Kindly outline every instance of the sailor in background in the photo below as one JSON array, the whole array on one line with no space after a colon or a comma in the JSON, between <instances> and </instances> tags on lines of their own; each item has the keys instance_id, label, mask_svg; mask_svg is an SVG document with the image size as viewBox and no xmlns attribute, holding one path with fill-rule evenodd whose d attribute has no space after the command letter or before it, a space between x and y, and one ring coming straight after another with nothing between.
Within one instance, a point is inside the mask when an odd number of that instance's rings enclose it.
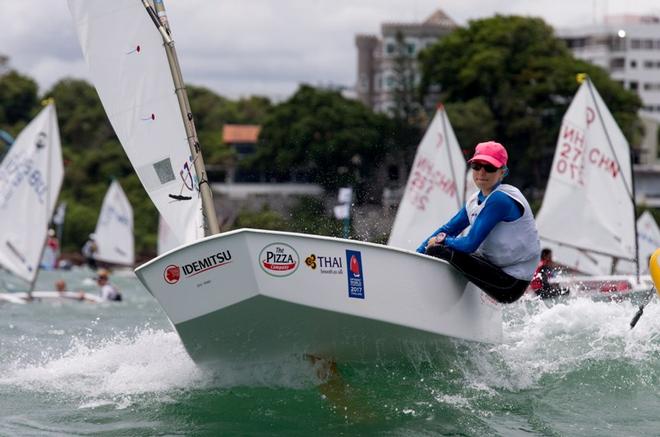
<instances>
[{"instance_id":1,"label":"sailor in background","mask_svg":"<svg viewBox=\"0 0 660 437\"><path fill-rule=\"evenodd\" d=\"M417 251L446 260L468 279L497 301L503 303L512 303L523 295L533 276L540 257L540 245L534 218L529 204L521 192L511 185L501 183L507 172L508 153L500 143L489 141L477 144L474 156L468 162L473 172L473 180L480 191L473 194L466 202L465 206L448 222L438 229L418 247ZM469 226L469 232L464 236L458 235Z\"/></svg>"},{"instance_id":2,"label":"sailor in background","mask_svg":"<svg viewBox=\"0 0 660 437\"><path fill-rule=\"evenodd\" d=\"M100 269L98 272L96 277L97 283L101 290L101 296L104 300L109 301L122 301L122 296L118 289L113 285L109 281L109 275L108 271L104 269Z\"/></svg>"},{"instance_id":3,"label":"sailor in background","mask_svg":"<svg viewBox=\"0 0 660 437\"><path fill-rule=\"evenodd\" d=\"M52 228L47 231L46 247L45 246L41 264L42 268L50 270L58 267L58 260L60 252L60 245L55 232Z\"/></svg>"},{"instance_id":4,"label":"sailor in background","mask_svg":"<svg viewBox=\"0 0 660 437\"><path fill-rule=\"evenodd\" d=\"M90 233L88 239L82 248L81 252L83 257L85 258L87 264L92 270L96 270L97 266L95 258L95 254L98 252L98 248L97 244L95 240L95 233Z\"/></svg>"},{"instance_id":5,"label":"sailor in background","mask_svg":"<svg viewBox=\"0 0 660 437\"><path fill-rule=\"evenodd\" d=\"M553 262L551 249L545 247L541 252L541 259L537 267L529 287L540 297L544 299L558 296L569 293L569 289L563 289L557 284L550 283L550 279L554 276L558 266Z\"/></svg>"}]
</instances>

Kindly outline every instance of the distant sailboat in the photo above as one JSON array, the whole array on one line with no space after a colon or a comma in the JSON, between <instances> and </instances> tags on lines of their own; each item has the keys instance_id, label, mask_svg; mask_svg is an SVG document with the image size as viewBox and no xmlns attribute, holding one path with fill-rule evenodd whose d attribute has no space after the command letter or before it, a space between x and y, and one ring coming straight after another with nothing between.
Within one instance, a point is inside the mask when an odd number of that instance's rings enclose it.
<instances>
[{"instance_id":1,"label":"distant sailboat","mask_svg":"<svg viewBox=\"0 0 660 437\"><path fill-rule=\"evenodd\" d=\"M564 117L560 130L550 175L542 205L536 219L542 246L552 249L554 261L582 273L593 275L612 275L616 270L616 266L621 263L635 266L632 273L637 273L638 267L634 190L630 149L628 142L591 81L587 77L577 92Z\"/></svg>"},{"instance_id":2,"label":"distant sailboat","mask_svg":"<svg viewBox=\"0 0 660 437\"><path fill-rule=\"evenodd\" d=\"M443 105L440 104L418 148L390 235L388 245L414 251L424 239L458 212L465 203L466 195L476 191L476 187L467 172L466 162Z\"/></svg>"},{"instance_id":3,"label":"distant sailboat","mask_svg":"<svg viewBox=\"0 0 660 437\"><path fill-rule=\"evenodd\" d=\"M2 233L0 240L0 265L29 284L31 290L33 290L47 235L48 227L58 198L64 175L60 140L55 105L51 102L23 129L0 165L0 226Z\"/></svg>"},{"instance_id":4,"label":"distant sailboat","mask_svg":"<svg viewBox=\"0 0 660 437\"><path fill-rule=\"evenodd\" d=\"M133 211L129 201L118 182L113 180L104 198L94 234L97 245L96 260L112 264L130 266L135 264L134 251Z\"/></svg>"},{"instance_id":5,"label":"distant sailboat","mask_svg":"<svg viewBox=\"0 0 660 437\"><path fill-rule=\"evenodd\" d=\"M220 234L215 213L191 113L162 1L134 0L68 0L89 70L109 119L141 181L162 216L182 245L135 269L139 279L160 303L195 362L263 360L304 353L336 359L371 358L394 354L399 356L406 345L435 345L450 337L486 342L500 342L502 337L501 308L444 261L395 248L357 241L311 235L246 229ZM442 284L442 293L428 284Z\"/></svg>"}]
</instances>

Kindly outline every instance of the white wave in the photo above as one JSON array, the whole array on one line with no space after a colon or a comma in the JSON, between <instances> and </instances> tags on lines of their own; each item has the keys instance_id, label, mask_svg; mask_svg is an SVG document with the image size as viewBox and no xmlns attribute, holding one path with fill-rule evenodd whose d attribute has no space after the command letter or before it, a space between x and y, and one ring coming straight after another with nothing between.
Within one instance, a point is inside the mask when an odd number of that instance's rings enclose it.
<instances>
[{"instance_id":1,"label":"white wave","mask_svg":"<svg viewBox=\"0 0 660 437\"><path fill-rule=\"evenodd\" d=\"M469 363L465 363L467 381L475 390L484 390L484 386L516 390L532 388L538 385L542 377L549 376L561 377L579 369L589 363L610 360L614 361L655 362L660 351L660 305L656 296L645 308L644 314L635 328L631 330L629 324L638 307L628 302L595 302L586 298L572 299L564 303L547 306L541 301L522 301L505 308L505 342L493 347L473 346L469 355Z\"/></svg>"},{"instance_id":2,"label":"white wave","mask_svg":"<svg viewBox=\"0 0 660 437\"><path fill-rule=\"evenodd\" d=\"M0 386L12 386L29 391L61 394L77 398L80 408L94 408L111 405L118 409L126 408L146 398L164 402L171 400L171 393L201 389L243 386L281 386L291 388L311 387L319 383L314 368L309 362L295 356L282 362L234 366L217 364L212 370L200 368L190 359L176 333L146 328L133 335L122 333L103 340L90 337L74 339L69 350L63 353L44 352L39 363L27 363L22 359L16 358L0 376Z\"/></svg>"},{"instance_id":3,"label":"white wave","mask_svg":"<svg viewBox=\"0 0 660 437\"><path fill-rule=\"evenodd\" d=\"M41 363L24 366L19 362L15 363L14 368L0 376L0 384L13 385L35 390L52 391L84 396L113 395L130 395L151 392L160 392L198 385L205 382L205 375L195 365L187 355L178 337L174 332L154 331L147 329L133 338L123 333L97 343L90 339L75 339L70 350L59 356L45 356Z\"/></svg>"}]
</instances>

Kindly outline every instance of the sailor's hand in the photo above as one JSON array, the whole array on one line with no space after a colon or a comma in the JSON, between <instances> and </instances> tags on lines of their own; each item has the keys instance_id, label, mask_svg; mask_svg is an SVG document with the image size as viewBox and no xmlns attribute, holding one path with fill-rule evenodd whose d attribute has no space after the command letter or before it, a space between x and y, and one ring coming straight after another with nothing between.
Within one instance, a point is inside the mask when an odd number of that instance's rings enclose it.
<instances>
[{"instance_id":1,"label":"sailor's hand","mask_svg":"<svg viewBox=\"0 0 660 437\"><path fill-rule=\"evenodd\" d=\"M430 238L427 247L431 247L437 245L443 244L446 234L444 233L440 233L434 237Z\"/></svg>"}]
</instances>

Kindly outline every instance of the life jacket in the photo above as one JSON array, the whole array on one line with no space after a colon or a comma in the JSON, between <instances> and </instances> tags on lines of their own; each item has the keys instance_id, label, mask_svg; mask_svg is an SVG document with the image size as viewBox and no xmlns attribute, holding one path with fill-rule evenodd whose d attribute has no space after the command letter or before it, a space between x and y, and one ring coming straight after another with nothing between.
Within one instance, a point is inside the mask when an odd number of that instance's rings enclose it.
<instances>
[{"instance_id":1,"label":"life jacket","mask_svg":"<svg viewBox=\"0 0 660 437\"><path fill-rule=\"evenodd\" d=\"M500 191L507 195L524 208L521 217L511 222L502 221L496 224L479 247L475 253L485 258L500 268L506 273L518 279L525 280L531 280L540 258L540 243L533 215L529 204L521 192L516 188L507 184L500 184L479 205L478 198L479 191L473 194L466 203L466 208L470 224L472 225L494 192Z\"/></svg>"}]
</instances>

